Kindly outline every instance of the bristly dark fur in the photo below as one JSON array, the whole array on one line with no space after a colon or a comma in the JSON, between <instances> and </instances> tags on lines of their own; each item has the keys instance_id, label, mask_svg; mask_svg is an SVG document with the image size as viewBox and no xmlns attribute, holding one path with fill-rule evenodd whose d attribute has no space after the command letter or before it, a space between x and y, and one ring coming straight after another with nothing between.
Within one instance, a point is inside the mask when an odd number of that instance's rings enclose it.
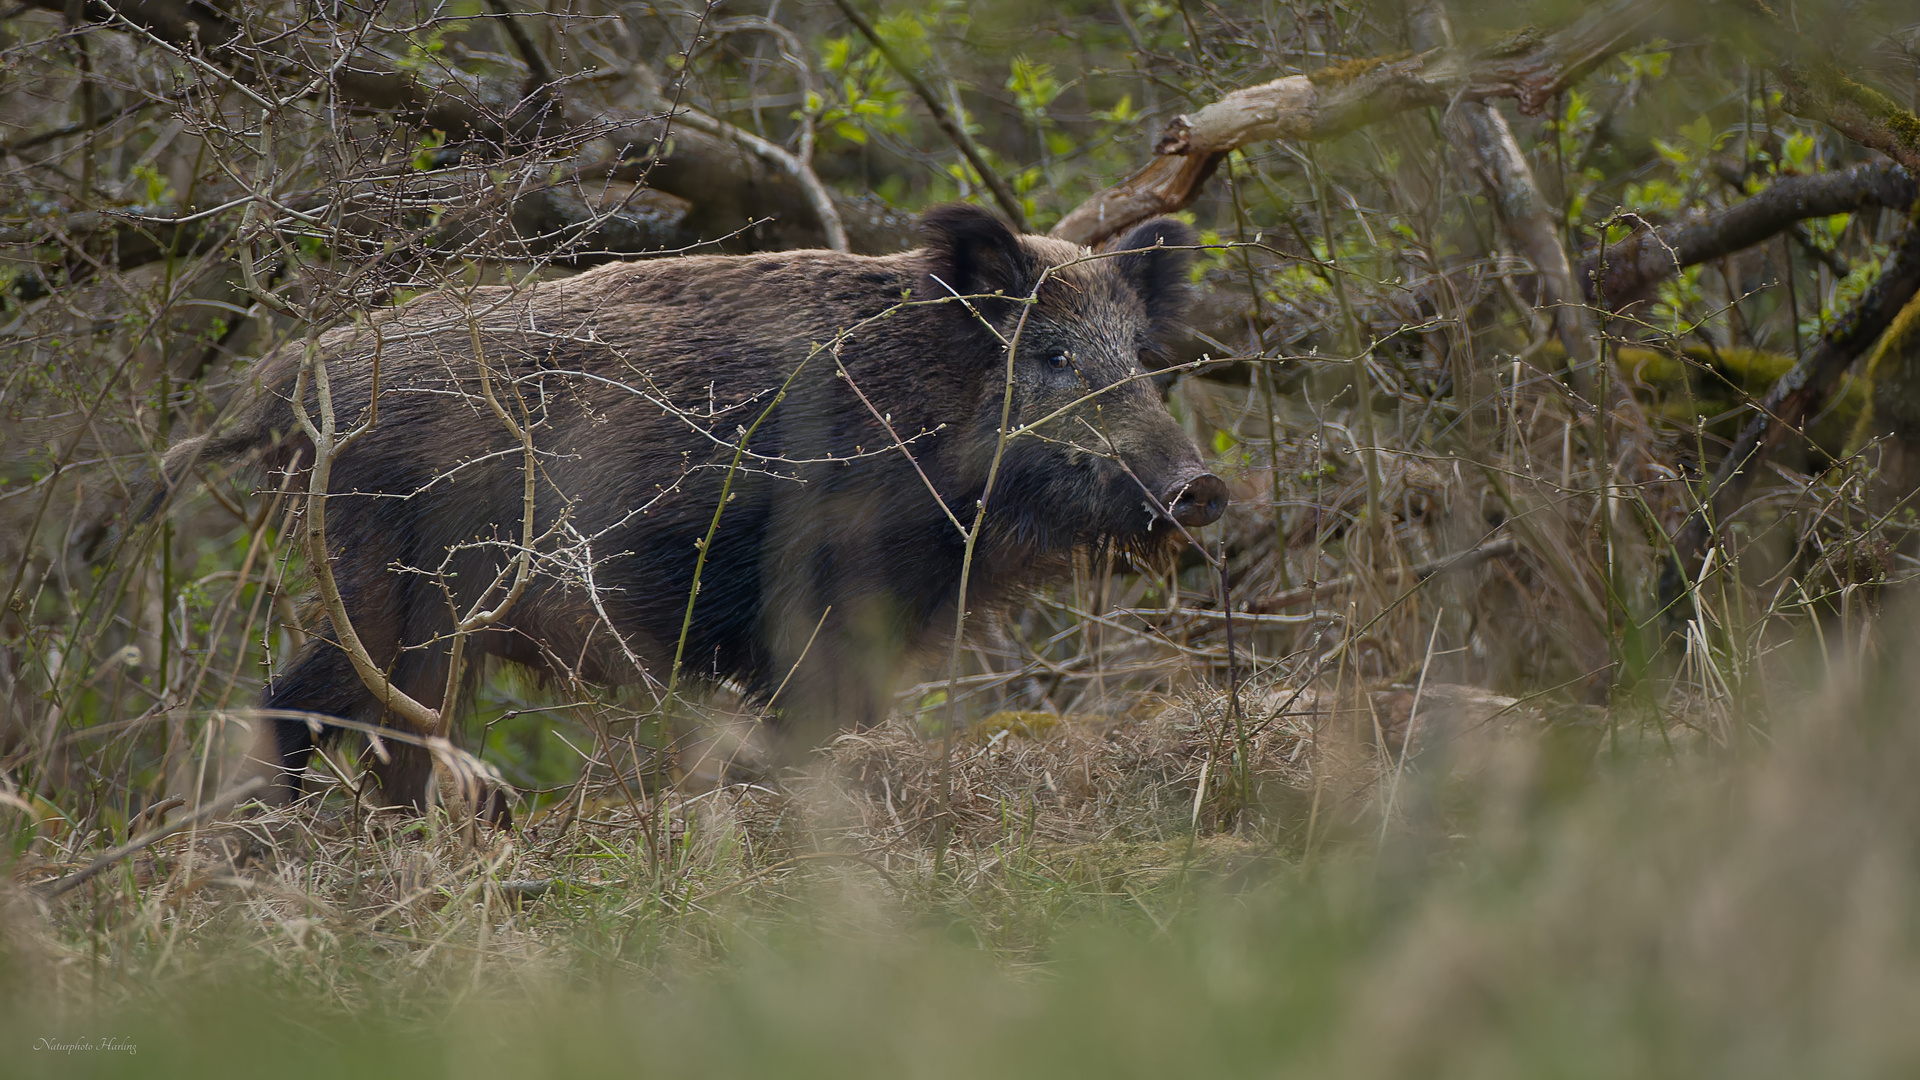
<instances>
[{"instance_id":1,"label":"bristly dark fur","mask_svg":"<svg viewBox=\"0 0 1920 1080\"><path fill-rule=\"evenodd\" d=\"M1011 339L1014 426L1060 413L1040 430L1007 440L969 586L969 609L986 611L1067 567L1074 550L1109 544L1142 553L1163 551L1179 532L1157 511L1200 478L1225 495L1141 371L1140 360L1177 322L1186 301L1186 227L1166 220L1137 228L1111 257L1040 237L1019 237L984 210L952 205L926 215L927 247L881 258L816 251L623 263L513 291L496 286L427 296L321 338L342 425L365 413L374 393L372 356L380 354L379 424L335 463L327 516L336 577L359 634L399 688L433 705L445 680L450 600L464 611L509 560L521 529L522 453L481 397L472 321L497 387L536 427L540 550L573 545L565 561L540 560L535 581L502 625L474 636L468 651L605 682L638 680L629 655L662 683L672 662L697 558L737 441L797 368L789 391L753 436L707 557L683 663L688 674L733 679L764 696L785 679L780 704L801 746L838 726L878 720L901 662L937 647L952 627L964 540L951 517L970 524L998 444ZM304 449L288 407L301 355L291 348L263 362L259 391L222 431L170 453L168 477L195 455L212 460L253 450L282 466ZM383 711L334 644L313 641L269 687L264 705L378 722ZM389 798L417 803L425 793L426 762L403 748L380 778ZM283 724L273 751L294 788L312 745L305 724ZM910 446L911 462L864 403L862 393ZM956 291L1004 298L944 303Z\"/></svg>"}]
</instances>

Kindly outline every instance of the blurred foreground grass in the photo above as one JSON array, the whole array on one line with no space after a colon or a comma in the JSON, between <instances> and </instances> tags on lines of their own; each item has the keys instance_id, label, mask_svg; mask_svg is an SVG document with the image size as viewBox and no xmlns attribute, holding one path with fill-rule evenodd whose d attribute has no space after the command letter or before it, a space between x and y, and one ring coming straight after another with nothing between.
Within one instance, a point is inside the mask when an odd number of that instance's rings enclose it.
<instances>
[{"instance_id":1,"label":"blurred foreground grass","mask_svg":"<svg viewBox=\"0 0 1920 1080\"><path fill-rule=\"evenodd\" d=\"M1909 639L1889 632L1837 666L1807 673L1804 694L1779 692L1732 752L1619 714L1579 768L1565 768L1564 738L1551 727L1506 735L1470 755L1428 750L1402 771L1387 826L1380 790L1317 847L1249 835L1075 848L1076 873L1057 873L1064 847L978 850L945 886L912 867L888 875L826 859L766 890L764 873L695 899L633 889L550 895L495 920L528 930L512 948L396 941L315 920L282 919L264 931L218 918L180 941L161 935L109 962L105 945L17 893L8 913L0 1071L19 1076L1172 1076L1286 1074L1354 1077L1901 1076L1920 1070L1920 785L1920 737ZM64 1052L43 1045L110 1041L133 1048ZM1027 920L1023 947L1004 948L1008 926ZM672 932L693 922L699 948Z\"/></svg>"}]
</instances>

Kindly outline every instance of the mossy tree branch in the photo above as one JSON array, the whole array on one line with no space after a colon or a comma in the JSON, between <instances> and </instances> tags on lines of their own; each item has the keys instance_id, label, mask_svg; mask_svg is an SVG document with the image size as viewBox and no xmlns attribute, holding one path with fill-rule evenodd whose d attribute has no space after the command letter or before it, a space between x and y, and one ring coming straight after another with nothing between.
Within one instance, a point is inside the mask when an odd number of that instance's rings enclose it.
<instances>
[{"instance_id":1,"label":"mossy tree branch","mask_svg":"<svg viewBox=\"0 0 1920 1080\"><path fill-rule=\"evenodd\" d=\"M1883 93L1846 76L1836 65L1827 61L1781 63L1778 67L1785 91L1783 106L1795 115L1825 123L1861 145L1877 150L1913 171L1920 172L1920 119Z\"/></svg>"},{"instance_id":2,"label":"mossy tree branch","mask_svg":"<svg viewBox=\"0 0 1920 1080\"><path fill-rule=\"evenodd\" d=\"M1920 119L1882 92L1853 79L1831 55L1815 52L1809 36L1761 0L1743 0L1749 17L1739 29L1750 36L1750 43L1779 74L1783 89L1783 107L1793 115L1827 124L1859 144L1879 151L1920 175Z\"/></svg>"}]
</instances>

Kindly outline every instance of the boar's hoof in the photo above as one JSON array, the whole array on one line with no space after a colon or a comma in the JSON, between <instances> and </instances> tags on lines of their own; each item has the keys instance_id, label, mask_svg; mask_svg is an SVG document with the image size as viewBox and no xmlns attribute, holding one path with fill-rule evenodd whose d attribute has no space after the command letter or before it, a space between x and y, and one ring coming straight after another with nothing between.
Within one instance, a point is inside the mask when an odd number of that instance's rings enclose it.
<instances>
[{"instance_id":1,"label":"boar's hoof","mask_svg":"<svg viewBox=\"0 0 1920 1080\"><path fill-rule=\"evenodd\" d=\"M1228 501L1226 485L1220 478L1210 473L1203 473L1174 486L1168 494L1166 501L1169 513L1180 525L1191 528L1208 525L1218 520L1224 512Z\"/></svg>"}]
</instances>

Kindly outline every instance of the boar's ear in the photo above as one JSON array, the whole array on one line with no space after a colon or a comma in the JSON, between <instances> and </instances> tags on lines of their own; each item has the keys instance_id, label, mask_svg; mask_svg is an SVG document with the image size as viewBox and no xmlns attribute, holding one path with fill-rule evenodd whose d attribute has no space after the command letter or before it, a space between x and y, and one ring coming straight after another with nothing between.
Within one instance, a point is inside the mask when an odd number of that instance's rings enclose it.
<instances>
[{"instance_id":1,"label":"boar's ear","mask_svg":"<svg viewBox=\"0 0 1920 1080\"><path fill-rule=\"evenodd\" d=\"M1188 277L1191 251L1177 249L1194 246L1199 240L1190 227L1174 219L1158 218L1136 227L1114 243L1113 250L1123 253L1115 259L1117 270L1141 298L1146 307L1152 331L1158 337L1171 333L1180 324L1191 301L1191 289Z\"/></svg>"},{"instance_id":2,"label":"boar's ear","mask_svg":"<svg viewBox=\"0 0 1920 1080\"><path fill-rule=\"evenodd\" d=\"M1010 227L986 209L973 205L956 203L931 208L919 220L928 237L928 247L933 259L932 273L961 295L991 294L997 291L1011 297L1025 297L1032 291L1037 275L1033 258ZM944 288L935 285L935 299L948 295Z\"/></svg>"}]
</instances>

